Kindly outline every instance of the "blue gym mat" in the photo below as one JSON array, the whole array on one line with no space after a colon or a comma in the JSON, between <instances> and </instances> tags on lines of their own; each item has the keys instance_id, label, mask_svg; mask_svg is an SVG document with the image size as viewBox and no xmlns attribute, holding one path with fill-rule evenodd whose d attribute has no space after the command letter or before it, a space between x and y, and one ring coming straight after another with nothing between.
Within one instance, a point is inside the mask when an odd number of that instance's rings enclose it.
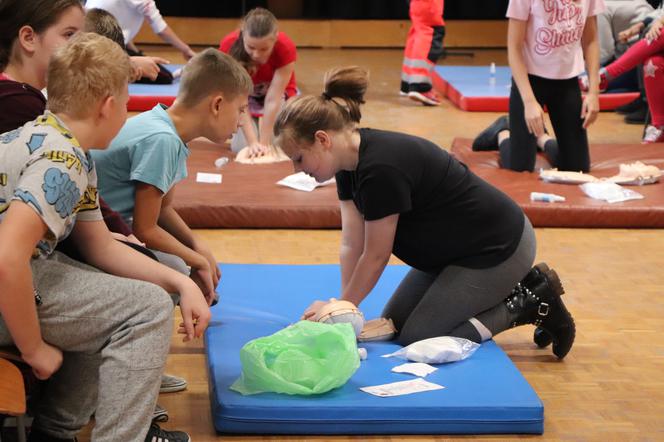
<instances>
[{"instance_id":1,"label":"blue gym mat","mask_svg":"<svg viewBox=\"0 0 664 442\"><path fill-rule=\"evenodd\" d=\"M495 80L491 81L490 66L435 66L433 79L434 86L450 100L463 110L470 111L482 111L507 112L509 105L509 97L511 85L511 69L507 66L496 66ZM600 95L600 110L611 110L634 99L638 96L638 92L608 91Z\"/></svg>"},{"instance_id":2,"label":"blue gym mat","mask_svg":"<svg viewBox=\"0 0 664 442\"><path fill-rule=\"evenodd\" d=\"M343 387L318 396L293 396L269 393L245 396L230 390L229 386L241 375L239 353L242 346L251 339L271 334L296 321L311 301L338 295L340 282L338 265L295 266L291 265L237 265L226 264L221 266L222 278L219 303L213 309L213 319L205 335L210 388L211 409L216 430L221 433L284 434L426 434L543 433L543 406L537 395L503 351L492 341L486 342L468 360L439 366L437 371L426 377L427 381L443 385L445 389L383 399L360 391L360 387L414 379L412 375L392 373L390 369L407 361L379 356L399 349L398 345L388 342L357 344L367 349L368 357L349 381ZM377 317L386 301L409 268L403 266L388 266L375 289L361 306L366 318Z\"/></svg>"}]
</instances>

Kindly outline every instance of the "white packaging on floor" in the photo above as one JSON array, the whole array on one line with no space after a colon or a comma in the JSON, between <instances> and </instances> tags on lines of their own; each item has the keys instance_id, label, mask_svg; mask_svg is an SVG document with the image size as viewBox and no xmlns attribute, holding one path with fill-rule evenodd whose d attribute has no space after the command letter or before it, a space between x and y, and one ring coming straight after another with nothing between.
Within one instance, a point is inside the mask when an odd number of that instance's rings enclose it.
<instances>
[{"instance_id":1,"label":"white packaging on floor","mask_svg":"<svg viewBox=\"0 0 664 442\"><path fill-rule=\"evenodd\" d=\"M602 200L612 203L620 202L637 199L644 199L643 195L633 190L625 188L615 183L603 181L598 182L593 182L580 185L583 192L591 198Z\"/></svg>"},{"instance_id":2,"label":"white packaging on floor","mask_svg":"<svg viewBox=\"0 0 664 442\"><path fill-rule=\"evenodd\" d=\"M444 336L417 341L393 353L381 356L384 357L396 357L415 362L419 362L435 364L451 362L463 360L470 356L479 348L479 344L466 339L456 337Z\"/></svg>"}]
</instances>

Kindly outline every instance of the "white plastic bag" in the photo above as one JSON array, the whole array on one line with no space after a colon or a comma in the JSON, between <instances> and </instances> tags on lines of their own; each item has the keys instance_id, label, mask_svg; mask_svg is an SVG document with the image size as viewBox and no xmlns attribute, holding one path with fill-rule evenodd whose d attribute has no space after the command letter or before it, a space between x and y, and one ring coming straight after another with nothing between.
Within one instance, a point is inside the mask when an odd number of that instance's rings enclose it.
<instances>
[{"instance_id":1,"label":"white plastic bag","mask_svg":"<svg viewBox=\"0 0 664 442\"><path fill-rule=\"evenodd\" d=\"M424 363L437 364L458 361L468 358L479 348L480 344L462 338L446 336L442 336L418 341L407 346L393 353L381 356L384 357L396 357L401 359Z\"/></svg>"},{"instance_id":2,"label":"white plastic bag","mask_svg":"<svg viewBox=\"0 0 664 442\"><path fill-rule=\"evenodd\" d=\"M581 185L580 186L583 192L590 197L594 199L604 200L610 203L620 202L637 199L644 199L643 195L633 190L624 188L615 183L604 181L599 182L586 183Z\"/></svg>"}]
</instances>

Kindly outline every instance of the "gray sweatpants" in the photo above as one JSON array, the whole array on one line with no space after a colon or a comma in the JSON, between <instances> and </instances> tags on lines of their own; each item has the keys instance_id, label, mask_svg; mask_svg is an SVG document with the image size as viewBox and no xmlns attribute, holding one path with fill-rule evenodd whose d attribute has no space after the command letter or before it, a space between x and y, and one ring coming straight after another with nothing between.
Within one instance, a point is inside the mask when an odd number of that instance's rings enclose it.
<instances>
[{"instance_id":1,"label":"gray sweatpants","mask_svg":"<svg viewBox=\"0 0 664 442\"><path fill-rule=\"evenodd\" d=\"M166 292L154 284L108 275L56 252L46 260L32 260L33 283L42 300L37 309L43 340L63 350L64 360L62 367L51 377L40 397L33 426L45 433L60 438L72 438L89 420L94 412L96 423L92 436L93 441L143 441L151 421L171 336L173 303ZM12 345L12 339L0 316L0 345Z\"/></svg>"},{"instance_id":2,"label":"gray sweatpants","mask_svg":"<svg viewBox=\"0 0 664 442\"><path fill-rule=\"evenodd\" d=\"M517 283L526 275L533 265L536 249L536 241L532 225L526 217L522 236L516 250L509 258L492 268L474 269L451 265L446 267L438 274L432 274L413 269L406 275L384 308L382 317L391 318L399 333L398 340L402 345L437 336L456 336L479 342L489 338L479 331L476 324L478 320L493 336L509 327L512 319L503 302Z\"/></svg>"}]
</instances>

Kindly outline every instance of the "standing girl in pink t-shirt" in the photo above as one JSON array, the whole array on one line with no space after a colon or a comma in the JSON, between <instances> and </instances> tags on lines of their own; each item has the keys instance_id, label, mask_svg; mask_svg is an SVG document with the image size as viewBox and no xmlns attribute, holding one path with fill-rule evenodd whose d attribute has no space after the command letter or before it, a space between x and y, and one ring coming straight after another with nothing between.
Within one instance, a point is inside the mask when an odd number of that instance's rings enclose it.
<instances>
[{"instance_id":1,"label":"standing girl in pink t-shirt","mask_svg":"<svg viewBox=\"0 0 664 442\"><path fill-rule=\"evenodd\" d=\"M502 116L478 136L473 145L474 150L499 149L501 167L519 171L533 171L538 148L544 151L552 165L561 170L588 172L590 165L586 128L597 119L599 108L599 48L596 17L604 8L603 0L510 0L507 15L509 19L508 36L508 57L513 77L509 108L509 118ZM587 71L591 73L589 80L590 88L586 96L582 98L577 78L584 70L584 60ZM547 107L557 141L546 134L543 106Z\"/></svg>"}]
</instances>

